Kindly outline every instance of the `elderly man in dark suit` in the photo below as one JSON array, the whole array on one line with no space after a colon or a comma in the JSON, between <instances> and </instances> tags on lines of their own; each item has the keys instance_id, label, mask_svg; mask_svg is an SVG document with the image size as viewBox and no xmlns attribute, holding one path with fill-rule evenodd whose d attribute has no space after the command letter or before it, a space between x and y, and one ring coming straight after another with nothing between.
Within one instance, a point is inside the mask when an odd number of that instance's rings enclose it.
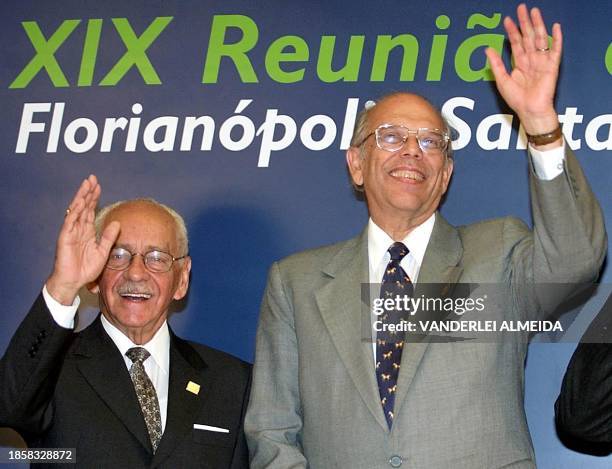
<instances>
[{"instance_id":1,"label":"elderly man in dark suit","mask_svg":"<svg viewBox=\"0 0 612 469\"><path fill-rule=\"evenodd\" d=\"M167 319L170 302L183 298L187 294L191 264L184 221L175 211L150 199L139 199L117 203L105 208L94 218L94 212L101 190L95 176L89 176L81 185L68 208L58 241L54 268L41 294L18 329L0 363L0 425L12 427L21 433L30 446L49 448L76 448L76 467L248 468L242 424L250 380L250 365L222 352L180 339L168 328ZM73 332L79 289L86 285L99 295L101 314L89 327L78 333Z\"/></svg>"}]
</instances>

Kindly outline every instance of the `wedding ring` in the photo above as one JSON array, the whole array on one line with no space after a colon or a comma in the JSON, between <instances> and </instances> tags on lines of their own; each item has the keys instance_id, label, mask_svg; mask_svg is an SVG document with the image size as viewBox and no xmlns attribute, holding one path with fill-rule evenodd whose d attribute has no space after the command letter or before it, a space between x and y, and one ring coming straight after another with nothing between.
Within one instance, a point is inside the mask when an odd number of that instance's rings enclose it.
<instances>
[{"instance_id":1,"label":"wedding ring","mask_svg":"<svg viewBox=\"0 0 612 469\"><path fill-rule=\"evenodd\" d=\"M546 52L550 51L550 47L545 47L547 48L537 48L536 47L537 51L542 52Z\"/></svg>"}]
</instances>

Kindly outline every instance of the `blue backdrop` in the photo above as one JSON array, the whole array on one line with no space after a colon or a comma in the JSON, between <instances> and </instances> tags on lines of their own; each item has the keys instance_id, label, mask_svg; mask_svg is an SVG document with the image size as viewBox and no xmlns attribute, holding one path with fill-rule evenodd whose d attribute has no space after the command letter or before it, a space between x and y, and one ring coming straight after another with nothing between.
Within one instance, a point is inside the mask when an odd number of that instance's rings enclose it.
<instances>
[{"instance_id":1,"label":"blue backdrop","mask_svg":"<svg viewBox=\"0 0 612 469\"><path fill-rule=\"evenodd\" d=\"M0 278L3 311L0 315L0 351L4 349L51 270L56 237L66 206L81 179L94 172L102 183L102 203L146 195L173 206L184 215L190 234L193 268L189 298L170 322L178 334L252 360L258 310L269 264L292 252L353 237L368 220L365 205L353 196L343 160L356 113L365 101L394 90L409 90L430 97L456 125L458 135L454 177L442 212L452 224L460 224L511 214L530 221L524 141L519 139L518 125L497 95L485 65L484 45L500 48L509 62L500 19L515 12L517 1L340 1L280 2L73 0L56 1L6 0L0 6L0 144L1 172L0 241L5 253ZM612 180L612 21L609 0L596 0L577 8L575 2L544 0L539 3L549 27L556 21L562 23L565 48L557 99L565 133L580 160L608 219L612 218L612 201L608 193ZM527 365L527 411L539 467L609 467L612 459L583 456L561 446L553 427L553 406L565 367L576 344L532 344ZM95 310L95 299L85 297L84 322ZM603 281L610 280L610 272L603 271Z\"/></svg>"}]
</instances>

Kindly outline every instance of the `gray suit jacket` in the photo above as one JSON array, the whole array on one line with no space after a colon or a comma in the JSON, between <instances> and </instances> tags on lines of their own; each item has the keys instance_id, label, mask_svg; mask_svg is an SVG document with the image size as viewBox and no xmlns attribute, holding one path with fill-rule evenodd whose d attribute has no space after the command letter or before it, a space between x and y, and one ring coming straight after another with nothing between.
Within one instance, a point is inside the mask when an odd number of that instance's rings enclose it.
<instances>
[{"instance_id":1,"label":"gray suit jacket","mask_svg":"<svg viewBox=\"0 0 612 469\"><path fill-rule=\"evenodd\" d=\"M258 330L253 386L245 423L252 468L372 469L393 467L430 468L533 468L535 459L523 407L524 376L527 336L516 333L510 339L488 343L431 343L427 340L405 345L401 363L392 431L388 430L380 402L374 368L371 342L363 341L361 284L368 282L367 231L358 237L338 244L294 255L272 265L262 306ZM595 280L605 255L606 237L601 211L574 156L568 151L565 172L550 182L530 177L534 230L529 230L521 221L509 217L457 228L448 224L438 213L419 276L418 283L494 282L509 286L505 310L510 319L542 318L570 289L562 287L556 299L540 294L535 284L541 282L575 283Z\"/></svg>"}]
</instances>

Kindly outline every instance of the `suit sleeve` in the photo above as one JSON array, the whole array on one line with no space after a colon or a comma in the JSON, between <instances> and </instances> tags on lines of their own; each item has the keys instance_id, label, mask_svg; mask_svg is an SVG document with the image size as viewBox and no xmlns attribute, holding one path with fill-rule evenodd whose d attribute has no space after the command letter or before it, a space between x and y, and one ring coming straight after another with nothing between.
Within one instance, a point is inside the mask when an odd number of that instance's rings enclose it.
<instances>
[{"instance_id":1,"label":"suit sleeve","mask_svg":"<svg viewBox=\"0 0 612 469\"><path fill-rule=\"evenodd\" d=\"M237 441L230 468L233 469L249 469L249 461L248 448L244 431L244 420L250 394L251 384L251 374L249 371L249 377L247 385L245 389L242 408L240 432L237 437Z\"/></svg>"},{"instance_id":2,"label":"suit sleeve","mask_svg":"<svg viewBox=\"0 0 612 469\"><path fill-rule=\"evenodd\" d=\"M565 167L563 173L548 181L538 179L530 170L530 187L533 222L533 230L528 230L525 225L513 219L506 223L504 231L504 241L507 252L510 252L508 269L515 302L522 314L530 314L532 319L552 313L560 302L575 292L579 285L595 282L606 254L607 238L601 209L574 155L566 143Z\"/></svg>"},{"instance_id":3,"label":"suit sleeve","mask_svg":"<svg viewBox=\"0 0 612 469\"><path fill-rule=\"evenodd\" d=\"M45 431L51 424L53 410L51 404L55 385L63 362L63 358L74 334L72 330L60 327L53 319L41 294L36 300L28 314L14 334L4 355L0 361L0 426L9 426L20 432L26 440Z\"/></svg>"},{"instance_id":4,"label":"suit sleeve","mask_svg":"<svg viewBox=\"0 0 612 469\"><path fill-rule=\"evenodd\" d=\"M249 448L252 469L294 469L307 467L307 462L301 448L302 417L301 412L298 369L298 347L293 314L293 306L283 287L279 265L275 263L271 268L261 309L256 341L256 358L253 377L253 385L245 422L245 431Z\"/></svg>"},{"instance_id":5,"label":"suit sleeve","mask_svg":"<svg viewBox=\"0 0 612 469\"><path fill-rule=\"evenodd\" d=\"M606 343L581 343L576 350L568 366L563 382L560 394L555 404L555 415L557 426L561 434L589 443L604 443L612 445L612 344Z\"/></svg>"},{"instance_id":6,"label":"suit sleeve","mask_svg":"<svg viewBox=\"0 0 612 469\"><path fill-rule=\"evenodd\" d=\"M612 452L612 295L610 295L599 313L583 336L571 359L565 374L559 396L555 404L555 416L559 435L570 448L585 452L583 443L600 446L585 449L598 449L608 453Z\"/></svg>"}]
</instances>

